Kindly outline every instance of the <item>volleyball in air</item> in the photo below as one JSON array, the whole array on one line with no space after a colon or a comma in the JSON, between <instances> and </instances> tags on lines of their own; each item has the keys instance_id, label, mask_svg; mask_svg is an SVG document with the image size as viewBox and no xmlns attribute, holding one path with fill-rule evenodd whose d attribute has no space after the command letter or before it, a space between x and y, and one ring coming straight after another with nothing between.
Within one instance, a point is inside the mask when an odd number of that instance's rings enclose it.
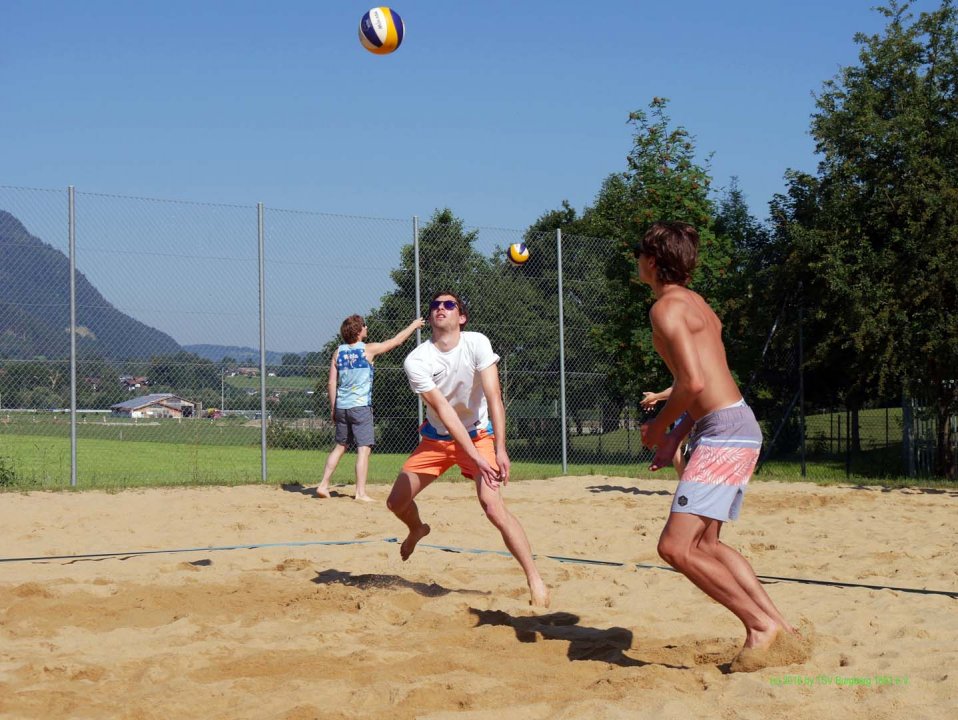
<instances>
[{"instance_id":1,"label":"volleyball in air","mask_svg":"<svg viewBox=\"0 0 958 720\"><path fill-rule=\"evenodd\" d=\"M510 263L516 266L520 266L524 264L529 260L530 254L528 249L525 243L520 242L510 245L507 251L507 257Z\"/></svg>"},{"instance_id":2,"label":"volleyball in air","mask_svg":"<svg viewBox=\"0 0 958 720\"><path fill-rule=\"evenodd\" d=\"M366 49L375 54L382 55L394 52L402 42L404 34L404 24L398 13L390 8L382 6L373 8L364 14L361 20L359 28L359 37L362 44Z\"/></svg>"}]
</instances>

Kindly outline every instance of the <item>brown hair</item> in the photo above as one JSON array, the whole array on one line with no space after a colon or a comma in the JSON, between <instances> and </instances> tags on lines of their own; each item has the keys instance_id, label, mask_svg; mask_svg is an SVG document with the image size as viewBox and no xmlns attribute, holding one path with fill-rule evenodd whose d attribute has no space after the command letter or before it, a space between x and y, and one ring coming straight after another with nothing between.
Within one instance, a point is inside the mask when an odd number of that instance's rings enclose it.
<instances>
[{"instance_id":1,"label":"brown hair","mask_svg":"<svg viewBox=\"0 0 958 720\"><path fill-rule=\"evenodd\" d=\"M655 222L634 249L634 255L637 260L640 255L646 255L655 259L656 270L659 281L665 284L687 285L690 280L697 261L697 253L699 242L699 235L694 227L684 222Z\"/></svg>"},{"instance_id":2,"label":"brown hair","mask_svg":"<svg viewBox=\"0 0 958 720\"><path fill-rule=\"evenodd\" d=\"M364 319L357 313L346 318L341 325L340 333L345 343L350 344L357 342L361 333L362 329L365 325Z\"/></svg>"},{"instance_id":3,"label":"brown hair","mask_svg":"<svg viewBox=\"0 0 958 720\"><path fill-rule=\"evenodd\" d=\"M430 303L445 295L450 296L454 298L458 306L460 314L462 317L466 318L466 322L460 324L460 327L464 327L468 321L469 313L465 301L456 293L444 290L435 293L432 297Z\"/></svg>"}]
</instances>

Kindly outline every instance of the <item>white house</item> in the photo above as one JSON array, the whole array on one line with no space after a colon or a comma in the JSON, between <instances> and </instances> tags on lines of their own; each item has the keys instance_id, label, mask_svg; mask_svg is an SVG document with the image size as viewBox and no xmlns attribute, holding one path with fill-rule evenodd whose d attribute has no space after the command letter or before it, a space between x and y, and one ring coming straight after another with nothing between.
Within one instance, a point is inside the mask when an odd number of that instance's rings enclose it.
<instances>
[{"instance_id":1,"label":"white house","mask_svg":"<svg viewBox=\"0 0 958 720\"><path fill-rule=\"evenodd\" d=\"M194 416L195 404L170 393L160 393L140 396L111 406L112 414L134 418L181 418Z\"/></svg>"}]
</instances>

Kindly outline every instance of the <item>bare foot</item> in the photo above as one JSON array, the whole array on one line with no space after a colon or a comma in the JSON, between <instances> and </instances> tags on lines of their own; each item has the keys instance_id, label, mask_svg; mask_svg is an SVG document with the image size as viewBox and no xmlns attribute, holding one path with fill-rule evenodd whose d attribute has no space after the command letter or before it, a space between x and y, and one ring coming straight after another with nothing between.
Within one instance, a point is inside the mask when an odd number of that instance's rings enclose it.
<instances>
[{"instance_id":1,"label":"bare foot","mask_svg":"<svg viewBox=\"0 0 958 720\"><path fill-rule=\"evenodd\" d=\"M419 527L411 531L400 547L400 554L403 561L406 561L410 557L419 541L430 533L431 529L428 524L422 523Z\"/></svg>"},{"instance_id":2,"label":"bare foot","mask_svg":"<svg viewBox=\"0 0 958 720\"><path fill-rule=\"evenodd\" d=\"M776 624L772 624L767 629L759 631L748 631L746 640L743 647L749 649L763 650L767 649L773 642L777 636L784 628Z\"/></svg>"},{"instance_id":3,"label":"bare foot","mask_svg":"<svg viewBox=\"0 0 958 720\"><path fill-rule=\"evenodd\" d=\"M531 594L530 606L548 608L551 602L549 590L540 578L537 582L530 582L529 586Z\"/></svg>"},{"instance_id":4,"label":"bare foot","mask_svg":"<svg viewBox=\"0 0 958 720\"><path fill-rule=\"evenodd\" d=\"M315 490L316 497L327 499L332 498L328 487L317 486Z\"/></svg>"},{"instance_id":5,"label":"bare foot","mask_svg":"<svg viewBox=\"0 0 958 720\"><path fill-rule=\"evenodd\" d=\"M355 501L370 502L375 502L374 498L373 498L368 495L356 495L354 498Z\"/></svg>"},{"instance_id":6,"label":"bare foot","mask_svg":"<svg viewBox=\"0 0 958 720\"><path fill-rule=\"evenodd\" d=\"M745 646L731 663L729 668L733 672L751 672L769 667L776 667L800 664L807 661L811 653L811 637L798 633L790 633L781 628L776 628L773 638L767 645L749 647Z\"/></svg>"}]
</instances>

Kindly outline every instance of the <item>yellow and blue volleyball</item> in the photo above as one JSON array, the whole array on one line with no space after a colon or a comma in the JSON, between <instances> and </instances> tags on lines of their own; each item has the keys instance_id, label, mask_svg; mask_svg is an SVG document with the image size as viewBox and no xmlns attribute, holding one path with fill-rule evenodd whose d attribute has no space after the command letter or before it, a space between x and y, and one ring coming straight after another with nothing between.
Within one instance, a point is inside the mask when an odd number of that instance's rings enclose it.
<instances>
[{"instance_id":1,"label":"yellow and blue volleyball","mask_svg":"<svg viewBox=\"0 0 958 720\"><path fill-rule=\"evenodd\" d=\"M525 243L521 242L510 245L507 251L507 258L512 264L518 266L522 265L528 261L530 256L529 251Z\"/></svg>"},{"instance_id":2,"label":"yellow and blue volleyball","mask_svg":"<svg viewBox=\"0 0 958 720\"><path fill-rule=\"evenodd\" d=\"M388 7L376 7L371 9L363 15L359 28L359 37L363 46L372 53L382 55L391 53L397 49L402 42L404 34L404 23L397 12Z\"/></svg>"}]
</instances>

